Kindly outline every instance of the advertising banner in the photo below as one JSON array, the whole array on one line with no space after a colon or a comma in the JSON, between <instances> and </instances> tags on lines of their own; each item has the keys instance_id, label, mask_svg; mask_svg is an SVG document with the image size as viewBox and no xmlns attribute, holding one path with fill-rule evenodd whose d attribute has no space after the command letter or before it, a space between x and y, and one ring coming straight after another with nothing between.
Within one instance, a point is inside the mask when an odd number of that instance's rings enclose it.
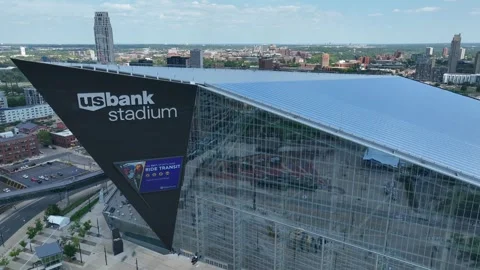
<instances>
[{"instance_id":1,"label":"advertising banner","mask_svg":"<svg viewBox=\"0 0 480 270\"><path fill-rule=\"evenodd\" d=\"M141 184L140 188L140 192L144 193L170 190L179 188L179 183L183 159L182 157L174 157L170 158L157 159L146 161Z\"/></svg>"},{"instance_id":2,"label":"advertising banner","mask_svg":"<svg viewBox=\"0 0 480 270\"><path fill-rule=\"evenodd\" d=\"M140 193L147 193L172 190L179 188L181 175L183 164L183 157L167 157L169 158L164 158L141 161L136 161L118 162L114 164L135 190Z\"/></svg>"}]
</instances>

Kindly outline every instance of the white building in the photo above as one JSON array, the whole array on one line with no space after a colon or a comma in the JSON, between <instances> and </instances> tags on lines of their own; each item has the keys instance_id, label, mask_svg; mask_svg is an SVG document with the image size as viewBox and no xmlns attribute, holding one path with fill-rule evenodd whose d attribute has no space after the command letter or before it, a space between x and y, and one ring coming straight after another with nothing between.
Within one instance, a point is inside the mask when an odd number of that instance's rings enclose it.
<instances>
[{"instance_id":1,"label":"white building","mask_svg":"<svg viewBox=\"0 0 480 270\"><path fill-rule=\"evenodd\" d=\"M480 84L480 74L455 74L447 73L443 75L443 83L463 84L465 83L476 84Z\"/></svg>"},{"instance_id":2,"label":"white building","mask_svg":"<svg viewBox=\"0 0 480 270\"><path fill-rule=\"evenodd\" d=\"M97 59L95 55L95 51L93 50L88 50L87 53L90 58L90 60L94 61L98 60Z\"/></svg>"},{"instance_id":3,"label":"white building","mask_svg":"<svg viewBox=\"0 0 480 270\"><path fill-rule=\"evenodd\" d=\"M113 32L109 17L107 12L95 12L94 31L96 50L97 58L100 63L115 63L114 53Z\"/></svg>"},{"instance_id":4,"label":"white building","mask_svg":"<svg viewBox=\"0 0 480 270\"><path fill-rule=\"evenodd\" d=\"M198 49L194 49L190 51L190 61L189 61L191 69L192 68L203 68L203 51Z\"/></svg>"},{"instance_id":5,"label":"white building","mask_svg":"<svg viewBox=\"0 0 480 270\"><path fill-rule=\"evenodd\" d=\"M461 48L460 51L460 60L466 59L465 58L466 49L465 48Z\"/></svg>"},{"instance_id":6,"label":"white building","mask_svg":"<svg viewBox=\"0 0 480 270\"><path fill-rule=\"evenodd\" d=\"M26 56L26 51L25 47L20 47L20 55L22 56Z\"/></svg>"},{"instance_id":7,"label":"white building","mask_svg":"<svg viewBox=\"0 0 480 270\"><path fill-rule=\"evenodd\" d=\"M43 105L28 106L0 109L0 124L12 123L14 122L40 118L47 117L55 114L51 107L47 104L41 104Z\"/></svg>"},{"instance_id":8,"label":"white building","mask_svg":"<svg viewBox=\"0 0 480 270\"><path fill-rule=\"evenodd\" d=\"M433 54L433 47L426 47L426 55L428 56L432 56Z\"/></svg>"}]
</instances>

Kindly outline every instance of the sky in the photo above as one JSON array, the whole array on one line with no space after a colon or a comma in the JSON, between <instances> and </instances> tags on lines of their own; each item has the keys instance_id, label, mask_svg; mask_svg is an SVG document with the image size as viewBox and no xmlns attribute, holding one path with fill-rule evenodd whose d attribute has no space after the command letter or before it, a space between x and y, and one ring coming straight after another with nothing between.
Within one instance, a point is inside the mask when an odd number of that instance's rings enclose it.
<instances>
[{"instance_id":1,"label":"sky","mask_svg":"<svg viewBox=\"0 0 480 270\"><path fill-rule=\"evenodd\" d=\"M462 33L462 42L480 42L480 0L207 0L121 0L117 1L81 0L0 0L0 43L31 44L94 44L93 17L95 11L108 11L111 19L115 44L226 44L230 43L285 44L310 44L343 43L368 44L383 43L449 43L454 33Z\"/></svg>"}]
</instances>

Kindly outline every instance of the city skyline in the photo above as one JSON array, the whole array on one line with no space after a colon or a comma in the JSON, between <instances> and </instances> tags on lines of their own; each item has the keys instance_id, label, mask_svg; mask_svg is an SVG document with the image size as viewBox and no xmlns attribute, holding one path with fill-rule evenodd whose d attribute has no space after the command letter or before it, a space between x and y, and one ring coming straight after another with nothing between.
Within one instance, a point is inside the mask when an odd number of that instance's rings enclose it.
<instances>
[{"instance_id":1,"label":"city skyline","mask_svg":"<svg viewBox=\"0 0 480 270\"><path fill-rule=\"evenodd\" d=\"M244 1L240 4L230 0L202 1L179 1L163 0L145 1L119 1L115 3L91 0L80 3L70 0L59 2L51 0L18 1L0 0L0 16L6 20L0 25L0 43L23 44L95 44L92 32L94 11L109 11L115 36L114 44L264 44L268 43L287 44L323 44L327 43L342 44L422 44L445 43L451 40L452 33L462 33L463 43L473 43L480 42L480 36L476 32L475 26L480 16L480 5L474 0L427 0L420 3L413 0L382 2L372 0L359 2L345 0L340 3L333 1L324 1L320 4L310 0L300 0L296 2L268 0L258 4L253 1ZM450 18L447 25L445 18Z\"/></svg>"}]
</instances>

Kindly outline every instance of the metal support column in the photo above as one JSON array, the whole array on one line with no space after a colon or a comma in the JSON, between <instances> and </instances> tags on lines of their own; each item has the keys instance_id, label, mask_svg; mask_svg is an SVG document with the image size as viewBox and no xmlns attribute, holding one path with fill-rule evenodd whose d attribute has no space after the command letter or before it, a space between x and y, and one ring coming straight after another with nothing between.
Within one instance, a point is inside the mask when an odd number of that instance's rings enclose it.
<instances>
[{"instance_id":1,"label":"metal support column","mask_svg":"<svg viewBox=\"0 0 480 270\"><path fill-rule=\"evenodd\" d=\"M283 270L284 268L284 254L285 254L284 250L285 246L284 244L285 238L282 234L282 231L276 223L275 222L274 229L274 269L277 270Z\"/></svg>"},{"instance_id":2,"label":"metal support column","mask_svg":"<svg viewBox=\"0 0 480 270\"><path fill-rule=\"evenodd\" d=\"M233 220L233 261L234 259L233 267L234 265L234 270L238 270L242 269L242 250L243 246L242 242L244 238L242 234L243 230L242 225L242 214L237 212L238 211L233 210L232 214Z\"/></svg>"},{"instance_id":3,"label":"metal support column","mask_svg":"<svg viewBox=\"0 0 480 270\"><path fill-rule=\"evenodd\" d=\"M197 247L197 251L196 251L199 255L203 255L203 242L204 238L202 224L200 217L200 200L196 194L195 197L195 218Z\"/></svg>"}]
</instances>

